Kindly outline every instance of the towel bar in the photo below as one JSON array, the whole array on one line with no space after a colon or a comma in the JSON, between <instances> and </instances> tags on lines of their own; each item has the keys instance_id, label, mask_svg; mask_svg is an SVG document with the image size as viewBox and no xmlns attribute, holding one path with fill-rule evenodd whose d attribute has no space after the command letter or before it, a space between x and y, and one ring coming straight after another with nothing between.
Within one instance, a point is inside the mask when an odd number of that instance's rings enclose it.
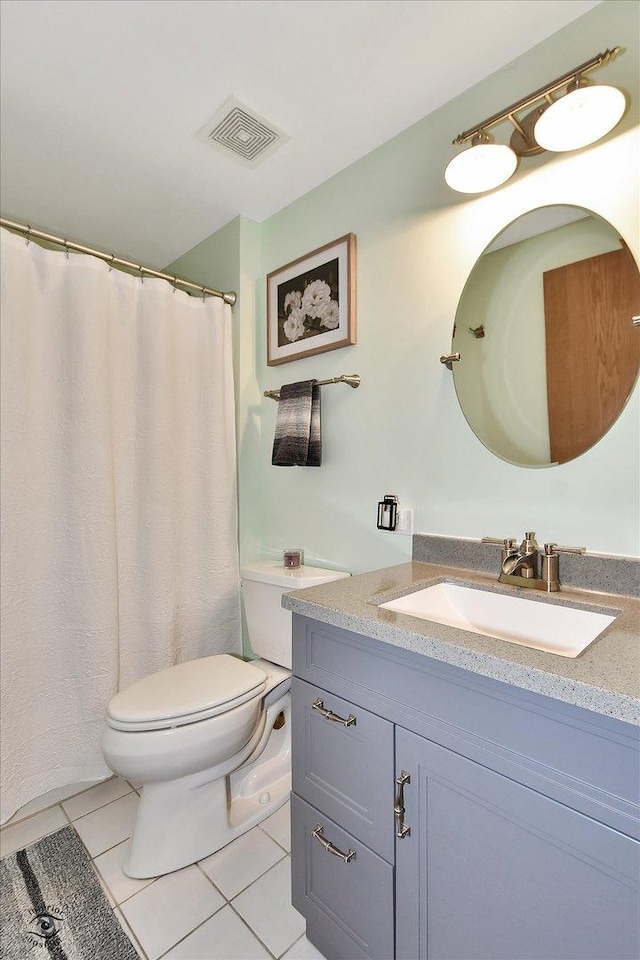
<instances>
[{"instance_id":1,"label":"towel bar","mask_svg":"<svg viewBox=\"0 0 640 960\"><path fill-rule=\"evenodd\" d=\"M317 381L318 385L326 385L338 383L345 383L355 389L360 386L361 380L360 375L356 374L350 375L340 375L336 377L324 380ZM264 396L278 401L280 397L280 390L278 389L264 391Z\"/></svg>"}]
</instances>

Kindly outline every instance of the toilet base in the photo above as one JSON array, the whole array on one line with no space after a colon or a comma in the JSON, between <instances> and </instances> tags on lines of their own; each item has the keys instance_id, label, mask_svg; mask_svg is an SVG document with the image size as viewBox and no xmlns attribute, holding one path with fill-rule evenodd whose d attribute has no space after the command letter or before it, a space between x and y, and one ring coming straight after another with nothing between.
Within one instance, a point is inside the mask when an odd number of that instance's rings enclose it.
<instances>
[{"instance_id":1,"label":"toilet base","mask_svg":"<svg viewBox=\"0 0 640 960\"><path fill-rule=\"evenodd\" d=\"M290 695L288 692L267 708L264 724L236 760L241 765L231 772L218 767L170 781L148 783L142 790L136 821L123 868L126 875L138 879L160 876L193 863L215 852L268 817L287 801L291 787ZM285 722L278 730L272 728L280 712L284 714Z\"/></svg>"}]
</instances>

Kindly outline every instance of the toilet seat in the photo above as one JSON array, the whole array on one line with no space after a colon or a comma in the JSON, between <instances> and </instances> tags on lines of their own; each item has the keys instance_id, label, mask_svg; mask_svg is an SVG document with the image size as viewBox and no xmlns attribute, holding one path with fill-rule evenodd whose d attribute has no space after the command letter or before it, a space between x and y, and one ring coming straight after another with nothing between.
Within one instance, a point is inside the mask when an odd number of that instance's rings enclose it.
<instances>
[{"instance_id":1,"label":"toilet seat","mask_svg":"<svg viewBox=\"0 0 640 960\"><path fill-rule=\"evenodd\" d=\"M107 723L112 729L134 732L142 732L167 729L197 722L229 711L261 695L267 684L267 675L262 669L228 654L222 654L175 665L138 681L116 695L110 702L107 713Z\"/></svg>"}]
</instances>

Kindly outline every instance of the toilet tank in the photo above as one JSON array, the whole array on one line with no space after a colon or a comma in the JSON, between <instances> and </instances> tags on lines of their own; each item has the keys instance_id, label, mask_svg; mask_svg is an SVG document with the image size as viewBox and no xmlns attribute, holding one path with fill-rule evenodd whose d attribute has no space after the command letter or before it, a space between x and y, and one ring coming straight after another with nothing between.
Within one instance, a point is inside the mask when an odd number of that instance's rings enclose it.
<instances>
[{"instance_id":1,"label":"toilet tank","mask_svg":"<svg viewBox=\"0 0 640 960\"><path fill-rule=\"evenodd\" d=\"M305 565L295 568L284 568L281 561L263 561L245 566L241 569L241 580L250 646L255 655L282 666L291 669L291 613L281 607L281 598L284 593L348 577L351 574Z\"/></svg>"}]
</instances>

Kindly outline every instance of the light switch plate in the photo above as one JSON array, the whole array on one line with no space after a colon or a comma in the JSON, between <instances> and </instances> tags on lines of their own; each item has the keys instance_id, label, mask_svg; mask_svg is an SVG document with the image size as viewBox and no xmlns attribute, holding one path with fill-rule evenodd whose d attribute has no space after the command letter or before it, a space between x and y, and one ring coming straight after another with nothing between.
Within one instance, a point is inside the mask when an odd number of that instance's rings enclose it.
<instances>
[{"instance_id":1,"label":"light switch plate","mask_svg":"<svg viewBox=\"0 0 640 960\"><path fill-rule=\"evenodd\" d=\"M398 511L398 519L395 533L407 536L412 536L414 529L414 513L413 508L410 508L399 506Z\"/></svg>"}]
</instances>

